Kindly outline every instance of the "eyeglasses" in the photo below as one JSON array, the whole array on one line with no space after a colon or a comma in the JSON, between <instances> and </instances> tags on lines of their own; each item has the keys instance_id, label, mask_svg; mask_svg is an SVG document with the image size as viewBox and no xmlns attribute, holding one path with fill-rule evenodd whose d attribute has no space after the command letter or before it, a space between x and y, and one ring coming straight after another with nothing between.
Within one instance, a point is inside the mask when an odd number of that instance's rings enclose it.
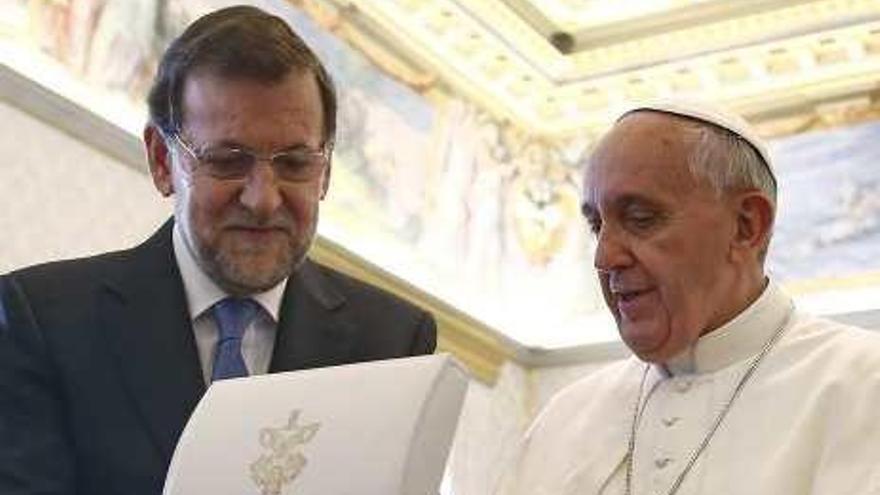
<instances>
[{"instance_id":1,"label":"eyeglasses","mask_svg":"<svg viewBox=\"0 0 880 495\"><path fill-rule=\"evenodd\" d=\"M314 179L322 173L329 160L333 145L325 145L319 150L300 148L266 154L258 154L245 148L229 147L211 147L197 151L181 137L179 133L174 133L173 137L176 143L200 165L195 171L201 171L210 176L219 180L241 180L246 178L258 162L264 160L270 163L279 181L291 182L306 182Z\"/></svg>"}]
</instances>

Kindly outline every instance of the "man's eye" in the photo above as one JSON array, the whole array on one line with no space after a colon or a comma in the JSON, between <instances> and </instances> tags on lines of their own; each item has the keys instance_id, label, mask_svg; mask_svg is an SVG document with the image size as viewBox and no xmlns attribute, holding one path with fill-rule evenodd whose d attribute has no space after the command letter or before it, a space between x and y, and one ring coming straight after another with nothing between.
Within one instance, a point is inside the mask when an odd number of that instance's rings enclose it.
<instances>
[{"instance_id":1,"label":"man's eye","mask_svg":"<svg viewBox=\"0 0 880 495\"><path fill-rule=\"evenodd\" d=\"M288 152L275 156L273 161L278 168L291 172L295 172L308 167L310 163L311 157L304 153Z\"/></svg>"},{"instance_id":2,"label":"man's eye","mask_svg":"<svg viewBox=\"0 0 880 495\"><path fill-rule=\"evenodd\" d=\"M628 219L630 224L637 229L643 230L651 227L655 224L656 217L654 214L648 213L635 213L630 215L629 215Z\"/></svg>"},{"instance_id":3,"label":"man's eye","mask_svg":"<svg viewBox=\"0 0 880 495\"><path fill-rule=\"evenodd\" d=\"M252 164L253 160L252 155L241 151L231 150L224 150L220 151L208 151L202 156L202 160L211 166L219 169L246 168Z\"/></svg>"},{"instance_id":4,"label":"man's eye","mask_svg":"<svg viewBox=\"0 0 880 495\"><path fill-rule=\"evenodd\" d=\"M284 180L295 181L307 181L312 179L319 175L323 164L322 159L320 154L303 151L297 151L296 150L276 155L273 159L273 163L280 178Z\"/></svg>"}]
</instances>

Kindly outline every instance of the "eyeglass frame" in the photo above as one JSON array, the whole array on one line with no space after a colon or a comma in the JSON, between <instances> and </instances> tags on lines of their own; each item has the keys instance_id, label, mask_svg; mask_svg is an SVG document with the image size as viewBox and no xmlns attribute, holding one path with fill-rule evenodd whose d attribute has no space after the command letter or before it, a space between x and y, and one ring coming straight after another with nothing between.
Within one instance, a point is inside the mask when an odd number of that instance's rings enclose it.
<instances>
[{"instance_id":1,"label":"eyeglass frame","mask_svg":"<svg viewBox=\"0 0 880 495\"><path fill-rule=\"evenodd\" d=\"M308 182L319 176L329 165L332 154L334 143L330 141L322 145L320 149L302 148L268 153L258 153L250 148L233 146L225 148L225 150L241 153L251 158L250 164L247 171L241 175L227 176L210 173L210 167L206 167L206 175L221 181L238 181L246 179L255 165L262 161L268 162L273 170L278 180L283 182L302 183ZM321 159L320 167L316 167L321 172L299 179L284 178L280 172L275 158L298 153ZM179 131L174 131L170 136L188 155L200 165L207 163L204 156L204 152L200 153L195 150L193 145L189 143L184 139Z\"/></svg>"}]
</instances>

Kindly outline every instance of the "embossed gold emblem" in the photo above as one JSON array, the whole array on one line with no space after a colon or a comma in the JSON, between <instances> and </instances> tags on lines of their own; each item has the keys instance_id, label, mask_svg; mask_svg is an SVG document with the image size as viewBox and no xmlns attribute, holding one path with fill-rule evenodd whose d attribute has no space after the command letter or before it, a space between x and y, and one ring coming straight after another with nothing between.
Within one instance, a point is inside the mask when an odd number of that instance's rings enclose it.
<instances>
[{"instance_id":1,"label":"embossed gold emblem","mask_svg":"<svg viewBox=\"0 0 880 495\"><path fill-rule=\"evenodd\" d=\"M286 426L274 428L267 427L260 430L259 435L260 445L268 451L250 465L250 478L259 489L262 495L281 495L283 489L297 478L307 464L307 459L302 450L305 444L311 441L320 428L321 424L317 422L299 425L300 410L292 410Z\"/></svg>"}]
</instances>

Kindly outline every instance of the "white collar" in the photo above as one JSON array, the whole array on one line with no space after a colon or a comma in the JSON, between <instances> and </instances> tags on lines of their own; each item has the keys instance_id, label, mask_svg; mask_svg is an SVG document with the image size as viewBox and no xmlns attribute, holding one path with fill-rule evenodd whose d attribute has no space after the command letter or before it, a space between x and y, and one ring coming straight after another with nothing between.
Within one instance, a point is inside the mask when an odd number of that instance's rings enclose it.
<instances>
[{"instance_id":1,"label":"white collar","mask_svg":"<svg viewBox=\"0 0 880 495\"><path fill-rule=\"evenodd\" d=\"M218 302L228 296L199 266L179 230L179 223L175 222L172 236L174 253L182 278L191 319L194 320ZM274 321L278 322L281 304L287 280L286 278L278 284L267 291L248 296L257 301L260 305Z\"/></svg>"},{"instance_id":2,"label":"white collar","mask_svg":"<svg viewBox=\"0 0 880 495\"><path fill-rule=\"evenodd\" d=\"M793 308L792 299L770 280L758 299L731 320L719 328L703 336L692 346L669 360L664 366L669 374L676 375L688 373L709 373L714 372L757 354L782 325L786 323Z\"/></svg>"}]
</instances>

